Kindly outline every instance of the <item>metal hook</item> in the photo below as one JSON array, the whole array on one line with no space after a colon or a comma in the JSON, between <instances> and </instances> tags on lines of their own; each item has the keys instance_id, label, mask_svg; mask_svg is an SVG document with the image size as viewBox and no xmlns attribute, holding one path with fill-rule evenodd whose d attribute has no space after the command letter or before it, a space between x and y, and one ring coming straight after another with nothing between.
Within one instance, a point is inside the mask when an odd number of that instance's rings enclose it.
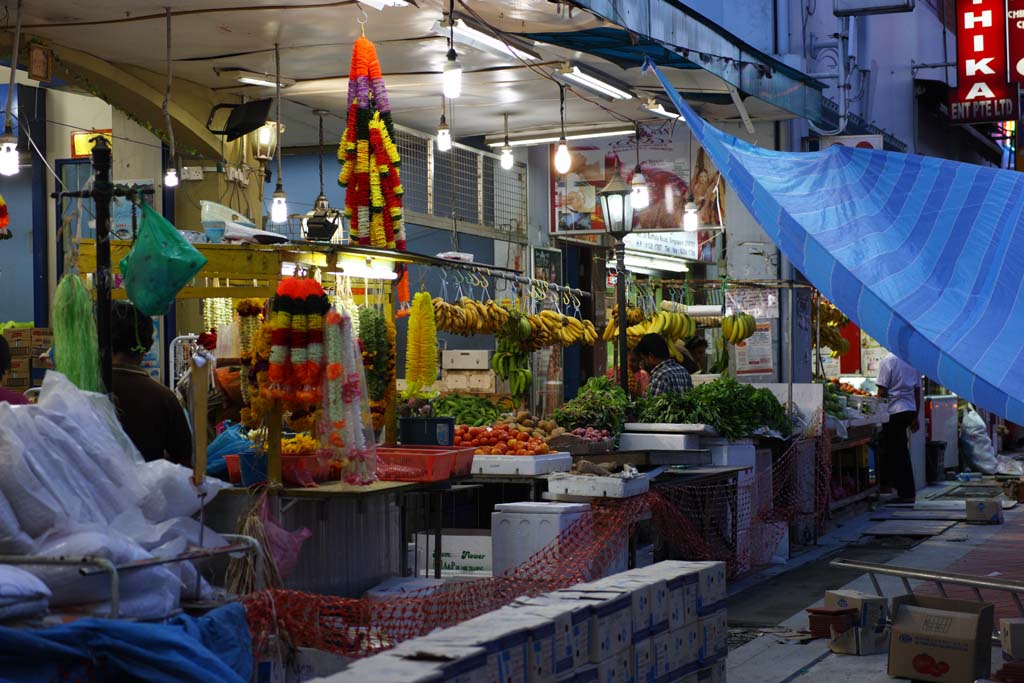
<instances>
[{"instance_id":1,"label":"metal hook","mask_svg":"<svg viewBox=\"0 0 1024 683\"><path fill-rule=\"evenodd\" d=\"M368 21L368 16L363 7L361 3L357 1L357 7L361 14L361 18L357 17L357 21L360 25L361 35L365 37L365 26Z\"/></svg>"}]
</instances>

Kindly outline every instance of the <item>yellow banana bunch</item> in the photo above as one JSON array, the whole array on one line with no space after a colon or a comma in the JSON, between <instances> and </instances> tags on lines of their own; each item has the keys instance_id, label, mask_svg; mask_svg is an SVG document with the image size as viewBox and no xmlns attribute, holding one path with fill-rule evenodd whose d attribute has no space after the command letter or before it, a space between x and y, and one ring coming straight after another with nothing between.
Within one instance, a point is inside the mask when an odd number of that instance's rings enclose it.
<instances>
[{"instance_id":1,"label":"yellow banana bunch","mask_svg":"<svg viewBox=\"0 0 1024 683\"><path fill-rule=\"evenodd\" d=\"M548 346L560 346L567 347L577 343L594 344L597 340L598 335L595 327L592 322L561 314L555 311L545 310L537 314L527 316L533 330L533 334L525 343L526 348L533 350Z\"/></svg>"},{"instance_id":2,"label":"yellow banana bunch","mask_svg":"<svg viewBox=\"0 0 1024 683\"><path fill-rule=\"evenodd\" d=\"M635 346L644 335L653 333L661 335L668 341L687 339L696 335L697 326L696 320L684 314L661 310L650 318L629 326L626 331L629 347ZM604 341L613 341L617 336L617 320L611 320L605 330L603 336Z\"/></svg>"},{"instance_id":3,"label":"yellow banana bunch","mask_svg":"<svg viewBox=\"0 0 1024 683\"><path fill-rule=\"evenodd\" d=\"M632 306L627 306L626 312L627 322L630 325L634 325L640 323L644 320L644 313L640 308ZM611 319L616 320L618 316L618 305L616 304L613 308L611 314Z\"/></svg>"},{"instance_id":4,"label":"yellow banana bunch","mask_svg":"<svg viewBox=\"0 0 1024 683\"><path fill-rule=\"evenodd\" d=\"M723 336L726 341L735 344L744 340L752 336L756 330L756 321L753 316L743 313L739 313L728 316L724 316L721 323Z\"/></svg>"},{"instance_id":5,"label":"yellow banana bunch","mask_svg":"<svg viewBox=\"0 0 1024 683\"><path fill-rule=\"evenodd\" d=\"M435 297L432 302L439 330L465 336L480 334L494 334L503 328L509 317L509 311L492 300L484 303L465 297L455 304L446 303L441 297Z\"/></svg>"},{"instance_id":6,"label":"yellow banana bunch","mask_svg":"<svg viewBox=\"0 0 1024 683\"><path fill-rule=\"evenodd\" d=\"M821 346L829 348L831 357L836 358L848 352L850 348L849 342L841 333L842 328L850 321L841 311L828 301L822 299L820 307L821 311L820 342ZM816 341L819 332L818 321L819 306L812 306L812 314L811 329L812 339Z\"/></svg>"}]
</instances>

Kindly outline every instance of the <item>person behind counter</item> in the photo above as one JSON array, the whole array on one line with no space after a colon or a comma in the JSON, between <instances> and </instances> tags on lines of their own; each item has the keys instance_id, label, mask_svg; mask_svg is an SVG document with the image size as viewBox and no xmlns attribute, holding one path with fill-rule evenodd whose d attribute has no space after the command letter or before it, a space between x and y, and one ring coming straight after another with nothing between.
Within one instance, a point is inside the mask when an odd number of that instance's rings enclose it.
<instances>
[{"instance_id":1,"label":"person behind counter","mask_svg":"<svg viewBox=\"0 0 1024 683\"><path fill-rule=\"evenodd\" d=\"M691 338L685 342L685 348L684 359L682 364L691 375L704 372L707 366L707 355L708 341L702 336Z\"/></svg>"},{"instance_id":2,"label":"person behind counter","mask_svg":"<svg viewBox=\"0 0 1024 683\"><path fill-rule=\"evenodd\" d=\"M175 463L190 467L192 463L192 434L183 410L174 393L151 377L140 365L153 343L153 321L128 302L118 300L112 308L111 335L113 370L111 389L122 426L146 461L165 458Z\"/></svg>"},{"instance_id":3,"label":"person behind counter","mask_svg":"<svg viewBox=\"0 0 1024 683\"><path fill-rule=\"evenodd\" d=\"M10 370L11 366L11 354L9 345L5 338L0 335L0 384L2 384L4 378ZM7 402L13 405L24 405L29 403L27 397L23 394L8 388L4 386L0 386L0 402Z\"/></svg>"},{"instance_id":4,"label":"person behind counter","mask_svg":"<svg viewBox=\"0 0 1024 683\"><path fill-rule=\"evenodd\" d=\"M685 392L693 388L690 374L685 367L671 358L667 343L661 335L651 333L643 336L635 349L643 365L650 375L650 379L646 395L650 397L673 392Z\"/></svg>"}]
</instances>

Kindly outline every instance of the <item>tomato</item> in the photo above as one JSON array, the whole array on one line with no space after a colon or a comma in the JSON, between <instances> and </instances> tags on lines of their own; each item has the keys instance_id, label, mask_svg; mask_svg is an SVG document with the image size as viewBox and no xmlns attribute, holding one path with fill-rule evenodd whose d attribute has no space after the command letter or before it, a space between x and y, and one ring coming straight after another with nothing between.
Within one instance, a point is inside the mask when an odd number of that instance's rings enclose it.
<instances>
[{"instance_id":1,"label":"tomato","mask_svg":"<svg viewBox=\"0 0 1024 683\"><path fill-rule=\"evenodd\" d=\"M453 441L453 442L455 446L458 446L462 444L462 440L461 436L457 433L456 434Z\"/></svg>"}]
</instances>

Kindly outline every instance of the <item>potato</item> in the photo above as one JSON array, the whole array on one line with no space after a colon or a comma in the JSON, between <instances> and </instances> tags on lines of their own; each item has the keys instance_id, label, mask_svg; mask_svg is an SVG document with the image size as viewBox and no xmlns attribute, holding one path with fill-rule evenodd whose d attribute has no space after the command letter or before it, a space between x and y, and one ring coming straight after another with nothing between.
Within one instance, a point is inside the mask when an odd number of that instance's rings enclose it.
<instances>
[{"instance_id":1,"label":"potato","mask_svg":"<svg viewBox=\"0 0 1024 683\"><path fill-rule=\"evenodd\" d=\"M516 421L520 421L530 419L532 416L530 412L526 410L520 410L516 415Z\"/></svg>"},{"instance_id":2,"label":"potato","mask_svg":"<svg viewBox=\"0 0 1024 683\"><path fill-rule=\"evenodd\" d=\"M555 429L551 431L550 436L555 437L560 436L566 433L565 429L560 427L556 427Z\"/></svg>"},{"instance_id":3,"label":"potato","mask_svg":"<svg viewBox=\"0 0 1024 683\"><path fill-rule=\"evenodd\" d=\"M536 423L533 419L527 419L520 422L525 427L532 429L536 427Z\"/></svg>"}]
</instances>

